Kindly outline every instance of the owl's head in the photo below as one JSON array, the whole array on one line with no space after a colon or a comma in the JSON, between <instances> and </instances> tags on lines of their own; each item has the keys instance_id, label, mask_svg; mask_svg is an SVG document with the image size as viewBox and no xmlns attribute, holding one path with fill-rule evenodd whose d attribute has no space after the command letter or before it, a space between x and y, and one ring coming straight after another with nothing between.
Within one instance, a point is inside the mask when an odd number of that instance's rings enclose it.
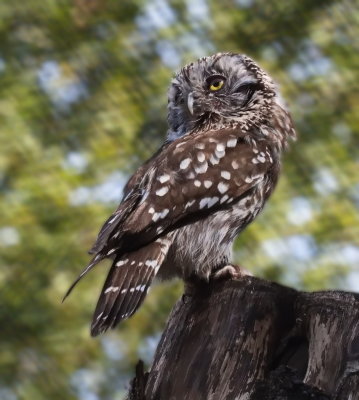
<instances>
[{"instance_id":1,"label":"owl's head","mask_svg":"<svg viewBox=\"0 0 359 400\"><path fill-rule=\"evenodd\" d=\"M179 137L198 130L207 130L217 126L240 125L242 129L247 129L267 118L270 112L273 100L277 95L275 84L269 76L252 60L248 56L230 53L219 53L214 55L200 59L193 63L187 65L178 72L171 83L168 94L168 121L169 125L168 140L174 140Z\"/></svg>"}]
</instances>

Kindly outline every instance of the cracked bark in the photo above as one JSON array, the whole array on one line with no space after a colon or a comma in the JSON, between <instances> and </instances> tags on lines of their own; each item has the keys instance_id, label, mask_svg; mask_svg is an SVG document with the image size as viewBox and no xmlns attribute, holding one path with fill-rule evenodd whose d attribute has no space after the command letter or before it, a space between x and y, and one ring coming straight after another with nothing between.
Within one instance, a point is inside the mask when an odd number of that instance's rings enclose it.
<instances>
[{"instance_id":1,"label":"cracked bark","mask_svg":"<svg viewBox=\"0 0 359 400\"><path fill-rule=\"evenodd\" d=\"M241 280L227 280L194 287L190 295L178 301L172 311L155 354L153 365L148 373L144 373L143 368L138 367L129 395L130 400L231 400L308 400L359 400L359 294L337 291L326 291L310 293L302 292L257 278L247 277Z\"/></svg>"}]
</instances>

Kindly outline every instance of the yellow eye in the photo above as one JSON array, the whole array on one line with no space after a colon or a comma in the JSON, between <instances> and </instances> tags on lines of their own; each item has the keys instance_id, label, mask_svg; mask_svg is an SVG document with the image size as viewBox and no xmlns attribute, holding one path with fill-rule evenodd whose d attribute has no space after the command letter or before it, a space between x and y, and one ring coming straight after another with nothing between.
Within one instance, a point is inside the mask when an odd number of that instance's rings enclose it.
<instances>
[{"instance_id":1,"label":"yellow eye","mask_svg":"<svg viewBox=\"0 0 359 400\"><path fill-rule=\"evenodd\" d=\"M217 91L222 88L224 84L224 80L220 79L213 81L209 88L212 91Z\"/></svg>"}]
</instances>

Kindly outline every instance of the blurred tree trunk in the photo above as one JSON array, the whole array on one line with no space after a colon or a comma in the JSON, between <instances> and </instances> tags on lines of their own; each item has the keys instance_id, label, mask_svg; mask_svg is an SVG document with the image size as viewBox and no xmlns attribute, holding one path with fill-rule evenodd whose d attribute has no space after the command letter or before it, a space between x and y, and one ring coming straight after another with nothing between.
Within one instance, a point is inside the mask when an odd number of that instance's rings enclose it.
<instances>
[{"instance_id":1,"label":"blurred tree trunk","mask_svg":"<svg viewBox=\"0 0 359 400\"><path fill-rule=\"evenodd\" d=\"M336 291L326 291L311 293L301 292L256 278L248 277L241 280L228 280L197 287L177 302L170 316L155 355L154 361L149 373L144 373L142 364L138 365L129 396L130 400L208 400L290 400L318 399L359 400L359 294Z\"/></svg>"}]
</instances>

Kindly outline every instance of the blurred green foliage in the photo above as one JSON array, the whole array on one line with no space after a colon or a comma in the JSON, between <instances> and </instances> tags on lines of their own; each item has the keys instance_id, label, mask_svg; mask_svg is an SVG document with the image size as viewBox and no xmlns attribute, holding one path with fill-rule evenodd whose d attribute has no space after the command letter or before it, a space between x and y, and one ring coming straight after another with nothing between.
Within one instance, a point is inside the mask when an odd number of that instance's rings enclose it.
<instances>
[{"instance_id":1,"label":"blurred green foliage","mask_svg":"<svg viewBox=\"0 0 359 400\"><path fill-rule=\"evenodd\" d=\"M358 150L359 142L358 86L359 78L359 8L356 0L272 0L197 0L27 0L23 2L0 0L0 264L0 342L0 400L83 399L120 399L138 356L149 362L170 308L181 293L180 282L156 285L138 314L115 331L97 339L90 339L88 324L108 267L102 264L81 284L65 304L60 302L65 290L88 260L86 251L91 245L101 224L119 201L126 177L159 146L166 132L166 88L174 70L190 60L218 51L243 52L253 57L275 77L289 103L300 137L286 156L281 181L266 210L237 241L235 254L238 261L259 275L301 288L314 289L336 287L354 290L359 288L359 224L358 218L359 196Z\"/></svg>"}]
</instances>

